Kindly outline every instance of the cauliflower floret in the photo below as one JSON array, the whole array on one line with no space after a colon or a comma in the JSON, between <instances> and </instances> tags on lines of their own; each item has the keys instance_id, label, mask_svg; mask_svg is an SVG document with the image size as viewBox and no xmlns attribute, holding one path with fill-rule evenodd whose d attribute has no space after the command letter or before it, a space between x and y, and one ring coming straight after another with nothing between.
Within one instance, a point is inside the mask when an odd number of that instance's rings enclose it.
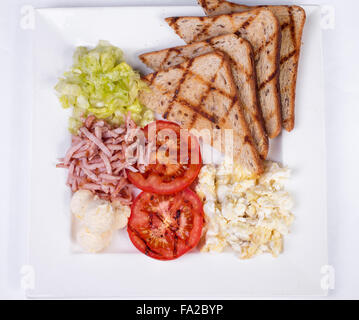
<instances>
[{"instance_id":1,"label":"cauliflower floret","mask_svg":"<svg viewBox=\"0 0 359 320\"><path fill-rule=\"evenodd\" d=\"M82 228L81 228L77 235L77 241L82 248L87 252L92 253L96 253L101 251L105 249L110 243L112 239L112 231L107 231L103 233L92 233L88 228L84 227Z\"/></svg>"},{"instance_id":2,"label":"cauliflower floret","mask_svg":"<svg viewBox=\"0 0 359 320\"><path fill-rule=\"evenodd\" d=\"M75 217L79 219L81 223L81 228L77 235L77 241L84 250L90 252L97 252L101 251L110 244L114 230L126 227L131 211L130 207L123 205L118 201L111 202L101 199L96 196L93 196L91 192L86 190L78 190L73 196L71 203L71 210Z\"/></svg>"},{"instance_id":3,"label":"cauliflower floret","mask_svg":"<svg viewBox=\"0 0 359 320\"><path fill-rule=\"evenodd\" d=\"M115 215L114 228L117 229L122 229L126 227L128 222L128 220L131 214L131 210L129 206L121 205L122 204L115 206Z\"/></svg>"},{"instance_id":4,"label":"cauliflower floret","mask_svg":"<svg viewBox=\"0 0 359 320\"><path fill-rule=\"evenodd\" d=\"M80 221L84 218L85 211L87 207L90 203L93 200L94 196L91 191L85 190L77 190L72 197L70 205L71 211Z\"/></svg>"},{"instance_id":5,"label":"cauliflower floret","mask_svg":"<svg viewBox=\"0 0 359 320\"><path fill-rule=\"evenodd\" d=\"M115 221L115 213L113 208L110 202L96 198L88 206L85 212L83 222L92 233L102 233L112 229Z\"/></svg>"}]
</instances>

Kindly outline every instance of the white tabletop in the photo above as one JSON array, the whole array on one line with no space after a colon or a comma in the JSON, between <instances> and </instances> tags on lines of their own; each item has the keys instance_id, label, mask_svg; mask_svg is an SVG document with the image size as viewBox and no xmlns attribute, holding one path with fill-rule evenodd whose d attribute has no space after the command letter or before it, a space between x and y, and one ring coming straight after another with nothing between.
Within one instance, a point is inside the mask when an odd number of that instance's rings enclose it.
<instances>
[{"instance_id":1,"label":"white tabletop","mask_svg":"<svg viewBox=\"0 0 359 320\"><path fill-rule=\"evenodd\" d=\"M359 30L359 23L355 16L359 3L355 0L300 0L300 4L331 4L323 10L324 65L326 84L326 106L328 189L328 216L329 262L335 269L335 289L330 291L329 298L359 298L359 278L358 274L359 266L359 206L355 203L359 196L356 182L359 178L357 166L359 151L359 132L356 128L359 115L359 65L356 58L359 47L356 31ZM28 21L24 20L26 9L22 6L30 4L35 7L99 6L124 5L189 5L196 4L196 0L76 0L1 0L0 5L0 54L1 74L0 78L1 98L1 113L2 123L0 131L3 138L1 164L4 169L2 173L3 179L0 188L0 298L25 298L21 286L21 270L27 260L27 218L26 210L29 200L28 191L29 153L31 149L28 138L30 126L30 111L27 107L32 90L29 80L32 76L32 66L31 47L32 31L23 27L29 26ZM298 4L298 1L265 1L269 4L292 3ZM243 3L263 4L263 1L242 0ZM335 12L335 21L330 18ZM46 195L46 185L43 191Z\"/></svg>"}]
</instances>

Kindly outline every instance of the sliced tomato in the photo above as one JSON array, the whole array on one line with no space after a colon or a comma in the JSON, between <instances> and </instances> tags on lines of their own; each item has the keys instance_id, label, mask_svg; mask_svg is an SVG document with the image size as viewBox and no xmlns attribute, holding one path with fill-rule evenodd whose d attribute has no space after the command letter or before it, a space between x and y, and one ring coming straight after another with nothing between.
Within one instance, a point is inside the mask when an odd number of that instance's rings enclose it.
<instances>
[{"instance_id":1,"label":"sliced tomato","mask_svg":"<svg viewBox=\"0 0 359 320\"><path fill-rule=\"evenodd\" d=\"M160 195L151 193L143 192L137 196L133 203L127 229L130 239L137 249L150 257L161 260L169 260L176 259L198 245L201 235L204 221L203 206L201 201L195 193L189 189L186 189L174 195Z\"/></svg>"},{"instance_id":2,"label":"sliced tomato","mask_svg":"<svg viewBox=\"0 0 359 320\"><path fill-rule=\"evenodd\" d=\"M155 132L156 136L156 158L153 164L147 165L144 173L128 171L128 177L131 183L140 189L144 191L161 194L170 194L178 192L190 186L198 175L202 165L202 160L198 141L194 136L190 135L182 141L180 141L180 126L173 122L161 121L155 121L156 128ZM162 138L169 129L176 134L175 144L172 149L177 153L177 163L160 161L165 153L161 152L161 148L169 141ZM145 136L148 140L150 124L144 128ZM185 159L188 160L181 164L181 152L186 151Z\"/></svg>"}]
</instances>

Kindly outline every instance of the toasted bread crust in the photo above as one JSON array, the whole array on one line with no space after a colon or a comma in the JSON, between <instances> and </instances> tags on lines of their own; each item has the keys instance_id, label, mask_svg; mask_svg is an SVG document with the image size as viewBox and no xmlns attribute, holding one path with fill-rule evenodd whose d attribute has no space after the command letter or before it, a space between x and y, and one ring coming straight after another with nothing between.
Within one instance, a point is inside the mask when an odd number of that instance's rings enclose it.
<instances>
[{"instance_id":1,"label":"toasted bread crust","mask_svg":"<svg viewBox=\"0 0 359 320\"><path fill-rule=\"evenodd\" d=\"M252 48L249 42L233 34L229 34L212 38L205 41L198 42L188 45L175 47L147 53L140 55L140 59L149 67L156 71L165 70L173 66L202 54L219 50L227 54L229 58L233 76L238 89L239 100L243 108L244 115L260 156L264 159L268 156L269 144L268 137L266 133L262 113L257 100L256 79L256 75Z\"/></svg>"},{"instance_id":2,"label":"toasted bread crust","mask_svg":"<svg viewBox=\"0 0 359 320\"><path fill-rule=\"evenodd\" d=\"M167 120L179 122L184 128L197 130L210 129L212 134L214 129L228 129L233 130L234 144L234 158L250 171L256 174L263 173L263 165L244 117L242 109L237 96L237 89L232 74L228 57L221 52L215 51L188 60L176 66L147 75L143 78L152 90L148 92L140 92L140 102L160 114Z\"/></svg>"},{"instance_id":3,"label":"toasted bread crust","mask_svg":"<svg viewBox=\"0 0 359 320\"><path fill-rule=\"evenodd\" d=\"M221 14L247 11L256 8L266 8L272 11L278 19L282 30L282 44L280 62L280 76L281 98L283 127L288 131L293 130L295 121L295 105L296 85L298 69L298 65L300 54L302 34L306 18L305 10L298 6L286 6L282 5L274 6L248 6L234 3L223 0L198 0L207 15L217 15Z\"/></svg>"},{"instance_id":4,"label":"toasted bread crust","mask_svg":"<svg viewBox=\"0 0 359 320\"><path fill-rule=\"evenodd\" d=\"M280 27L277 19L271 11L267 9L262 8L240 13L236 13L211 17L173 17L164 19L173 28L176 33L188 43L204 40L212 37L230 33L234 33L250 42L253 47L254 51L257 73L257 79L259 94L259 101L265 123L267 133L270 138L276 137L281 132L281 104L280 95L278 92L279 81L278 54L280 46Z\"/></svg>"},{"instance_id":5,"label":"toasted bread crust","mask_svg":"<svg viewBox=\"0 0 359 320\"><path fill-rule=\"evenodd\" d=\"M291 74L291 80L290 90L288 94L281 100L284 102L282 106L283 122L283 127L289 132L293 130L295 125L295 106L296 90L296 86L298 71L298 67L300 56L300 52L302 40L302 36L305 23L306 19L306 14L303 8L296 6L291 6L292 10L297 10L299 18L299 22L295 24L296 32L296 51L293 57L293 61L292 65L294 70ZM289 101L287 106L284 98L289 97ZM287 68L283 65L283 72L287 72Z\"/></svg>"}]
</instances>

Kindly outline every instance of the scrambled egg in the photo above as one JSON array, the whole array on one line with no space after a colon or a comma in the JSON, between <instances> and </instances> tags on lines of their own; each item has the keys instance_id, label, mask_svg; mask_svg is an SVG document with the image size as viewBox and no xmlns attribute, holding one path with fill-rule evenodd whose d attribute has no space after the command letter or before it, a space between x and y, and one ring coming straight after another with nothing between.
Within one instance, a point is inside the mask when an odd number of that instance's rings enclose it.
<instances>
[{"instance_id":1,"label":"scrambled egg","mask_svg":"<svg viewBox=\"0 0 359 320\"><path fill-rule=\"evenodd\" d=\"M265 172L259 177L253 176L237 165L232 165L224 163L218 166L207 165L202 168L199 177L199 182L195 190L204 202L204 210L206 217L206 227L204 233L203 246L201 250L205 252L222 252L225 248L230 247L238 254L241 259L247 259L264 252L268 252L277 257L283 250L283 236L289 234L289 229L294 219L291 209L293 204L290 194L284 190L284 184L291 174L287 168L282 168L275 162L265 161Z\"/></svg>"}]
</instances>

